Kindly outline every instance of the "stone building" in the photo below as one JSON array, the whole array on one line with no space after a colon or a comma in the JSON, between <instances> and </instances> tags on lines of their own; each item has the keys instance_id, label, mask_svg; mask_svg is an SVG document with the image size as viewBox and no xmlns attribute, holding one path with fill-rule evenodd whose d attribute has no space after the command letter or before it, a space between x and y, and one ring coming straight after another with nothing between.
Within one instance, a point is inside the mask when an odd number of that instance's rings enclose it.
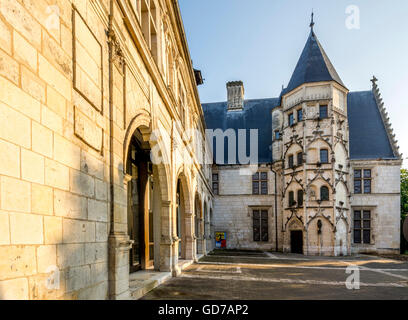
<instances>
[{"instance_id":1,"label":"stone building","mask_svg":"<svg viewBox=\"0 0 408 320\"><path fill-rule=\"evenodd\" d=\"M402 160L375 79L371 91L359 92L350 92L342 81L319 42L313 29L313 20L310 35L288 85L276 99L244 100L244 84L239 81L227 83L228 102L202 104L208 129L212 130L208 136L214 149L214 162L212 180L214 194L214 227L216 232L226 233L228 248L268 250L298 253L309 255L347 255L360 252L399 253L400 241L400 171Z\"/></svg>"},{"instance_id":2,"label":"stone building","mask_svg":"<svg viewBox=\"0 0 408 320\"><path fill-rule=\"evenodd\" d=\"M212 193L210 186L211 167L203 164L210 153L204 136L205 125L197 89L202 80L199 71L193 70L177 0L0 0L0 299L121 299L130 297L132 276L140 270L155 270L177 275L183 266L212 249L211 231Z\"/></svg>"}]
</instances>

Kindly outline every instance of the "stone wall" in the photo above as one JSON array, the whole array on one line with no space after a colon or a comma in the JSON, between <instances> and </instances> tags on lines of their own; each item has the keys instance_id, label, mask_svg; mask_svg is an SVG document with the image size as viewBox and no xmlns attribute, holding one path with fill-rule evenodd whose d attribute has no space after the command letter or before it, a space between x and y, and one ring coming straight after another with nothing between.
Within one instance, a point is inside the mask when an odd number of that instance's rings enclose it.
<instances>
[{"instance_id":1,"label":"stone wall","mask_svg":"<svg viewBox=\"0 0 408 320\"><path fill-rule=\"evenodd\" d=\"M268 167L264 166L260 167L259 171L268 172L268 195L252 195L252 175L242 175L242 166L218 166L216 169L219 175L219 195L214 198L214 232L227 232L227 248L266 250L275 250L276 243L275 238L275 209L274 194L275 178L274 174ZM268 211L268 242L256 242L253 238L253 215L252 210L263 209Z\"/></svg>"},{"instance_id":2,"label":"stone wall","mask_svg":"<svg viewBox=\"0 0 408 320\"><path fill-rule=\"evenodd\" d=\"M177 3L164 0L154 1L156 7L157 39L153 42L142 30L139 0L133 9L127 0L1 0L0 5L0 278L0 299L90 299L125 298L129 296L129 243L127 233L127 190L124 166L126 153L130 139L136 129L143 127L145 134L160 133L157 142L159 153L168 163L156 168L161 190L160 209L164 237L157 236L169 242L159 244L162 265L156 267L172 271L177 263L175 233L175 186L180 172L185 174L191 203L194 192L200 193L201 199L211 208L212 195L208 184L210 173L208 166L200 167L196 143L181 138L187 127L203 133L204 124L195 81L183 31L175 21L181 19ZM185 155L184 159L191 159L185 167L175 162L177 152ZM182 151L170 148L175 140L181 140Z\"/></svg>"},{"instance_id":3,"label":"stone wall","mask_svg":"<svg viewBox=\"0 0 408 320\"><path fill-rule=\"evenodd\" d=\"M370 244L354 244L352 241L352 251L356 253L378 252L379 253L399 253L400 247L400 176L401 160L373 161L358 161L356 160L352 162L352 169L372 169L372 192L369 194L353 194L351 198L351 205L352 209L370 210L372 215L372 232Z\"/></svg>"}]
</instances>

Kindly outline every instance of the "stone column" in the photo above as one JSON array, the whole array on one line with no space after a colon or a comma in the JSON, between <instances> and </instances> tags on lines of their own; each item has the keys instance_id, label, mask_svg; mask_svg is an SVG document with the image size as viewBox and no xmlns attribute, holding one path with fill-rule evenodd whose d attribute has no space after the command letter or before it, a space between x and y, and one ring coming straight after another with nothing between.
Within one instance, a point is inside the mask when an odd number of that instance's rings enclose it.
<instances>
[{"instance_id":1,"label":"stone column","mask_svg":"<svg viewBox=\"0 0 408 320\"><path fill-rule=\"evenodd\" d=\"M186 247L185 258L187 260L194 260L196 255L196 251L194 235L193 228L194 223L193 222L193 213L191 212L187 212L189 213L185 213L185 228L186 232L185 239L186 242L185 247Z\"/></svg>"},{"instance_id":2,"label":"stone column","mask_svg":"<svg viewBox=\"0 0 408 320\"><path fill-rule=\"evenodd\" d=\"M174 240L173 239L171 231L171 201L162 201L161 218L161 231L160 254L160 271L165 272L171 272L174 264L172 260L173 260L173 254L172 249Z\"/></svg>"},{"instance_id":3,"label":"stone column","mask_svg":"<svg viewBox=\"0 0 408 320\"><path fill-rule=\"evenodd\" d=\"M126 207L114 204L113 208L110 232L108 240L109 260L109 296L111 300L128 299L130 298L129 284L129 251L133 243L130 239L127 233L127 214ZM127 193L127 187L128 183L131 179L131 175L125 175L124 180L124 189L118 189L114 192L123 192Z\"/></svg>"}]
</instances>

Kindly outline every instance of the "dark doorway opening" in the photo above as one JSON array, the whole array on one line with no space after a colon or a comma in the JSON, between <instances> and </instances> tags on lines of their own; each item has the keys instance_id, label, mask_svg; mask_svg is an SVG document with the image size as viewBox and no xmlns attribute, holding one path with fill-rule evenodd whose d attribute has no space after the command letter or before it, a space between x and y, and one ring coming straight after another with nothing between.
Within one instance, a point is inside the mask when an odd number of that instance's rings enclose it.
<instances>
[{"instance_id":1,"label":"dark doorway opening","mask_svg":"<svg viewBox=\"0 0 408 320\"><path fill-rule=\"evenodd\" d=\"M142 139L138 137L139 132L136 132L133 138L129 149L127 173L132 177L128 184L128 233L130 237L134 242L130 251L130 273L135 272L141 269L148 269L154 266L154 231L152 203L153 199L153 167L150 158L150 149L143 144Z\"/></svg>"},{"instance_id":2,"label":"dark doorway opening","mask_svg":"<svg viewBox=\"0 0 408 320\"><path fill-rule=\"evenodd\" d=\"M303 254L303 232L299 230L295 230L297 231L291 231L291 253Z\"/></svg>"}]
</instances>

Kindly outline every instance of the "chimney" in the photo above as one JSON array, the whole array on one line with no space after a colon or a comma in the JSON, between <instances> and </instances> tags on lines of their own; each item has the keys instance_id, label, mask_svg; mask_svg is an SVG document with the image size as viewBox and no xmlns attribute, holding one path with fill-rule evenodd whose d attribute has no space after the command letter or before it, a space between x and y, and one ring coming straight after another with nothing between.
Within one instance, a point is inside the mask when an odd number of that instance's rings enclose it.
<instances>
[{"instance_id":1,"label":"chimney","mask_svg":"<svg viewBox=\"0 0 408 320\"><path fill-rule=\"evenodd\" d=\"M244 105L244 89L243 82L241 81L236 81L232 82L228 82L226 86L227 86L228 104L228 111L239 111L243 109Z\"/></svg>"}]
</instances>

